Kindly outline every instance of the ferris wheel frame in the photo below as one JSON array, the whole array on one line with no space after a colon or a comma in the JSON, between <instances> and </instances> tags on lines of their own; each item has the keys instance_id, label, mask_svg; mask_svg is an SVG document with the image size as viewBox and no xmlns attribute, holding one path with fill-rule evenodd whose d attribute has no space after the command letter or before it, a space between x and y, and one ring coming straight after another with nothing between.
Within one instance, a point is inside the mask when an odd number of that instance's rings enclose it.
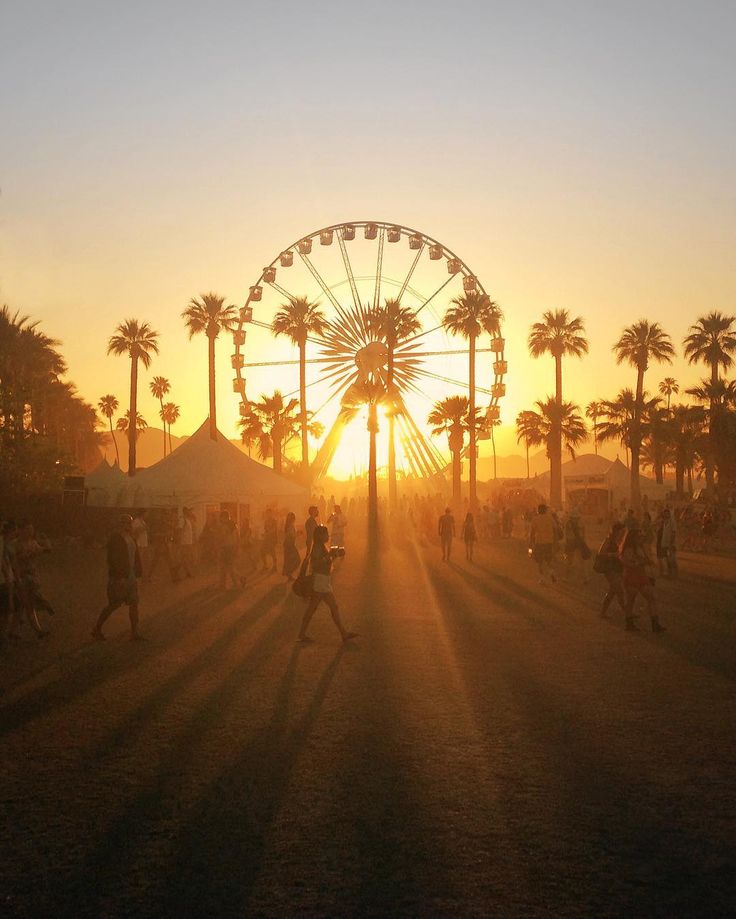
<instances>
[{"instance_id":1,"label":"ferris wheel frame","mask_svg":"<svg viewBox=\"0 0 736 919\"><path fill-rule=\"evenodd\" d=\"M262 301L264 287L268 286L289 301L296 296L279 284L277 278L280 269L288 271L297 256L307 268L324 295L339 312L346 306L335 297L334 288L349 283L354 308L363 309L347 247L361 231L364 239L377 242L376 268L374 276L372 307L376 308L380 301L382 280L398 285L398 281L382 277L382 269L385 244L394 245L406 237L415 255L395 299L400 301L407 289L417 295L409 284L426 249L430 261L445 261L449 276L416 309L417 314L434 301L449 284L460 274L464 293L475 292L484 297L490 298L478 277L458 255L434 237L405 225L386 221L357 220L337 223L315 230L299 238L283 249L262 271L256 283L250 286L247 299L239 311L238 324L233 331L234 351L230 361L234 371L233 390L240 398L240 414L245 417L251 409L246 391L245 362L246 325L252 325L271 331L270 323L260 322L254 315L254 305ZM490 422L497 422L500 415L499 401L505 394L506 388L503 380L508 368L505 356L505 340L500 333L491 339L491 349L494 355L492 384L489 389L477 388L490 396L485 418ZM324 279L310 257L316 240L318 246L328 247L337 242L345 269L345 278L330 286ZM371 277L362 274L358 281ZM315 344L322 344L318 339L310 339Z\"/></svg>"}]
</instances>

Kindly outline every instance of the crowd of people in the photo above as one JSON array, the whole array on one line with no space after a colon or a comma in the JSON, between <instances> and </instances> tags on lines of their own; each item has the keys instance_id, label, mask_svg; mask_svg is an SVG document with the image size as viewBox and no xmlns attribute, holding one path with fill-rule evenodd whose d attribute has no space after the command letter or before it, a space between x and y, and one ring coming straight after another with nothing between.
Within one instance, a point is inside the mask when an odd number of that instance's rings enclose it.
<instances>
[{"instance_id":1,"label":"crowd of people","mask_svg":"<svg viewBox=\"0 0 736 919\"><path fill-rule=\"evenodd\" d=\"M200 531L192 508L145 510L122 516L106 543L108 583L107 601L92 629L92 638L102 640L105 621L122 605L129 609L131 639L140 639L138 582L149 583L160 570L174 582L214 571L218 590L239 590L258 573L268 576L281 574L287 584L309 585L300 595L308 601L298 640L309 641L307 629L315 611L324 601L343 639L355 637L343 625L332 588L332 574L342 563L348 520L360 521L368 517L367 499L353 497L340 503L322 496L309 507L306 519L301 523L294 512L269 506L256 521L242 515L238 523L226 509L210 513ZM605 580L600 615L608 616L615 603L623 612L627 629L637 629L636 600L642 598L654 632L665 630L658 618L655 590L656 577L678 578L678 549L710 551L719 535L733 528L728 508L691 504L675 510L663 505L612 512L609 529L596 552L591 549L582 515L575 506L560 514L540 502L536 510L516 509L500 501L482 501L474 514L466 505L457 518L441 494L402 496L392 515L383 501L382 516L396 524L394 532L410 532L423 543L439 542L443 561L450 563L454 539L462 540L466 561L473 563L476 543L521 537L538 569L540 585L554 584L561 577L586 583L594 573ZM44 617L56 614L41 588L36 563L39 555L50 550L50 543L29 524L5 521L0 529L0 638L17 642L26 624L40 640L49 634Z\"/></svg>"}]
</instances>

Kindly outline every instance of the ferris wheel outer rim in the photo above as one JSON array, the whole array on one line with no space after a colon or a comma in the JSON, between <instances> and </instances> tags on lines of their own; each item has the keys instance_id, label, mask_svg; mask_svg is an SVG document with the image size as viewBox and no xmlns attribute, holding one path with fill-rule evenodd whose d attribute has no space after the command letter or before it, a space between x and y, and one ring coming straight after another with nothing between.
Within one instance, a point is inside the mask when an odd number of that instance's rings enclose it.
<instances>
[{"instance_id":1,"label":"ferris wheel outer rim","mask_svg":"<svg viewBox=\"0 0 736 919\"><path fill-rule=\"evenodd\" d=\"M441 242L425 233L401 224L386 221L368 220L345 221L324 227L303 235L288 246L281 249L276 257L263 268L258 280L249 290L247 298L242 308L247 308L251 303L253 289L263 285L266 271L275 267L280 260L282 253L294 250L304 240L318 238L325 232L334 233L347 227L359 228L374 225L380 229L399 229L401 236L421 236L424 245L438 245L442 247L443 255L447 260L456 259L462 267L456 274L474 277L480 294L488 295L478 276L472 271L464 260ZM236 336L247 323L239 315L237 327L233 328L235 368L236 380L239 384L238 393L242 405L249 405L245 389L245 384L239 363L242 346L237 342ZM503 383L504 373L496 373L494 369L494 380L492 387ZM494 362L505 361L505 339L504 348L499 352L494 352L495 358ZM497 407L501 396L491 394L489 407Z\"/></svg>"}]
</instances>

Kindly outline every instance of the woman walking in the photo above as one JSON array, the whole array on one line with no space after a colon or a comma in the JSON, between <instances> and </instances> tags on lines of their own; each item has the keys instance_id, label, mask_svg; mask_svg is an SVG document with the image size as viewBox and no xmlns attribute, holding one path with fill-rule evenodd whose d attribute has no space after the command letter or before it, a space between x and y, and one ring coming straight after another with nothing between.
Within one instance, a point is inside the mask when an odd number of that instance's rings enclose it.
<instances>
[{"instance_id":1,"label":"woman walking","mask_svg":"<svg viewBox=\"0 0 736 919\"><path fill-rule=\"evenodd\" d=\"M474 546L477 536L473 514L468 512L463 523L461 531L461 536L465 542L466 560L473 562L473 554Z\"/></svg>"},{"instance_id":2,"label":"woman walking","mask_svg":"<svg viewBox=\"0 0 736 919\"><path fill-rule=\"evenodd\" d=\"M305 611L297 641L304 643L314 641L307 633L307 629L318 606L323 602L328 606L334 623L344 642L357 637L357 633L347 631L343 625L340 617L337 603L332 589L331 574L333 558L330 550L327 545L329 538L327 527L319 525L314 530L312 550L309 557L313 578L312 592Z\"/></svg>"},{"instance_id":3,"label":"woman walking","mask_svg":"<svg viewBox=\"0 0 736 919\"><path fill-rule=\"evenodd\" d=\"M621 545L620 557L623 567L623 583L626 599L626 630L636 630L634 607L637 594L641 594L646 601L651 623L652 631L658 633L666 630L660 623L656 611L656 603L653 586L655 580L647 573L647 568L652 565L642 545L639 529L637 525L630 525L626 532Z\"/></svg>"},{"instance_id":4,"label":"woman walking","mask_svg":"<svg viewBox=\"0 0 736 919\"><path fill-rule=\"evenodd\" d=\"M626 602L622 578L623 566L619 557L619 547L624 531L624 525L620 522L614 522L608 534L601 545L595 559L594 570L605 577L608 587L602 602L601 615L605 617L613 600L617 599L622 610L626 613Z\"/></svg>"},{"instance_id":5,"label":"woman walking","mask_svg":"<svg viewBox=\"0 0 736 919\"><path fill-rule=\"evenodd\" d=\"M296 537L295 514L290 511L287 515L284 526L283 557L284 558L282 572L289 582L294 580L294 573L299 567L301 560L296 544Z\"/></svg>"}]
</instances>

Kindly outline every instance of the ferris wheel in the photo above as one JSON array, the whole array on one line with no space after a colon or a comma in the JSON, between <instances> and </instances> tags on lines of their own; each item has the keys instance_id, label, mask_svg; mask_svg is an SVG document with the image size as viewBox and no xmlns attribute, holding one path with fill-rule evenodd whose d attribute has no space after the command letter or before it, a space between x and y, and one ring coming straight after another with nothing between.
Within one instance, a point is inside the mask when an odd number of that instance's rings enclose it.
<instances>
[{"instance_id":1,"label":"ferris wheel","mask_svg":"<svg viewBox=\"0 0 736 919\"><path fill-rule=\"evenodd\" d=\"M468 394L468 347L462 338L451 338L441 322L450 301L463 295L491 303L482 283L461 258L436 239L409 227L381 221L352 221L314 230L280 251L251 286L234 332L233 390L241 397L240 415L247 418L255 401L275 379L284 397L304 395L304 412L312 419L323 420L323 435L308 460L310 479L325 477L347 429L363 407L368 406L368 430L377 425L374 405L380 402L390 427L389 474L395 478L397 463L405 475L426 478L445 473L447 460L425 431L426 405L440 394ZM499 327L477 343L476 406L486 405L485 418L498 424L500 399L505 395L505 342ZM281 309L297 300L317 304L322 318L318 331L307 334L297 360L294 341L274 334L272 322ZM390 306L394 311L412 315L411 332L388 342L375 317Z\"/></svg>"}]
</instances>

